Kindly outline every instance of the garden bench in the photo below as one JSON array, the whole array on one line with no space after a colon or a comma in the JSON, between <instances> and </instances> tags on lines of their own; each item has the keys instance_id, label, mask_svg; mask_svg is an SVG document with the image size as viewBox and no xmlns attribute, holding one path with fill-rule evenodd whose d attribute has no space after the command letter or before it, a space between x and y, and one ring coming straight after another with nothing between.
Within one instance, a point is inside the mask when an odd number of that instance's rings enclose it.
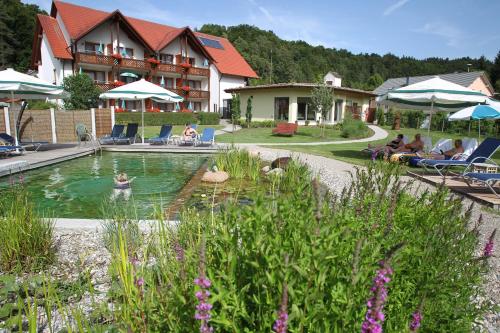
<instances>
[{"instance_id":1,"label":"garden bench","mask_svg":"<svg viewBox=\"0 0 500 333\"><path fill-rule=\"evenodd\" d=\"M277 126L272 132L273 135L290 136L292 136L296 133L298 129L298 125L293 123L278 123Z\"/></svg>"}]
</instances>

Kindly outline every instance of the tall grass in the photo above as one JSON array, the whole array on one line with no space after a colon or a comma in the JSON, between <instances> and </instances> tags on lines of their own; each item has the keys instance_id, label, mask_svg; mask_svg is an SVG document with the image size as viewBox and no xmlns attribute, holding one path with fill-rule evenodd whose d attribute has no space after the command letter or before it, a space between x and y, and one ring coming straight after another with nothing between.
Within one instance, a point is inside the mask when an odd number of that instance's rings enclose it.
<instances>
[{"instance_id":1,"label":"tall grass","mask_svg":"<svg viewBox=\"0 0 500 333\"><path fill-rule=\"evenodd\" d=\"M3 198L0 202L0 269L5 272L8 271L29 271L42 269L53 262L55 257L55 247L53 233L53 222L43 218L36 213L34 209L34 203L23 186L17 185L5 190L2 194Z\"/></svg>"},{"instance_id":2,"label":"tall grass","mask_svg":"<svg viewBox=\"0 0 500 333\"><path fill-rule=\"evenodd\" d=\"M257 181L260 175L260 171L262 167L262 161L257 156L252 156L248 150L233 148L223 148L215 157L215 164L219 170L227 172L232 178L239 179L247 178L253 181Z\"/></svg>"}]
</instances>

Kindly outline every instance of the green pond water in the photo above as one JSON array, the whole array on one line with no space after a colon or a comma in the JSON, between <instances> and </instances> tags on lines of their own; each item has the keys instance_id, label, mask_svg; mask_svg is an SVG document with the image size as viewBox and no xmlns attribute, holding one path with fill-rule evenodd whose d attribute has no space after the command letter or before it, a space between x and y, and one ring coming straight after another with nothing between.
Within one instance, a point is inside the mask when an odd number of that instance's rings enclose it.
<instances>
[{"instance_id":1,"label":"green pond water","mask_svg":"<svg viewBox=\"0 0 500 333\"><path fill-rule=\"evenodd\" d=\"M34 201L37 211L46 216L65 218L100 218L109 217L109 206L111 202L115 207L121 207L141 218L152 218L156 206L164 208L172 202L183 187L206 160L207 156L188 154L142 153L127 153L105 152L101 155L88 156L27 172L23 176L25 185ZM112 199L114 183L113 179L119 172L126 172L129 178L136 177L131 184L131 195L127 201L123 193L119 193L118 198ZM11 181L8 176L0 179L0 187L4 188L9 185ZM18 175L13 176L17 181Z\"/></svg>"}]
</instances>

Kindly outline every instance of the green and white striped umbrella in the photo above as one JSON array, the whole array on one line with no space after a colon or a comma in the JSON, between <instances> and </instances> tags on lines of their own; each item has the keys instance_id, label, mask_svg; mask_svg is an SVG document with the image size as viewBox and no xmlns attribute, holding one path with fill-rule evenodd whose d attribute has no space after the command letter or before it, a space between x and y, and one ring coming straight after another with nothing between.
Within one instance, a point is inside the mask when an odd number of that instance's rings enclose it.
<instances>
[{"instance_id":1,"label":"green and white striped umbrella","mask_svg":"<svg viewBox=\"0 0 500 333\"><path fill-rule=\"evenodd\" d=\"M389 91L385 94L377 98L377 102L383 105L404 109L423 110L429 112L431 119L433 113L437 111L442 111L447 112L459 110L469 106L486 103L490 98L482 93L436 77L434 78Z\"/></svg>"},{"instance_id":2,"label":"green and white striped umbrella","mask_svg":"<svg viewBox=\"0 0 500 333\"><path fill-rule=\"evenodd\" d=\"M142 101L142 143L144 143L144 112L146 111L145 104L145 99L151 99L162 102L179 102L184 101L182 97L170 91L150 82L143 79L137 81L112 89L101 94L99 98L106 99L140 100Z\"/></svg>"}]
</instances>

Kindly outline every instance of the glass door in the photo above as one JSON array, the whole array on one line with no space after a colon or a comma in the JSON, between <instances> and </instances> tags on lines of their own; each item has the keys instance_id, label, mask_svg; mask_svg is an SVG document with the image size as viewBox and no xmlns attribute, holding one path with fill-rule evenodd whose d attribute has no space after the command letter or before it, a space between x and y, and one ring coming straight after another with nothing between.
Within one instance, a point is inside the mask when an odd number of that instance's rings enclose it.
<instances>
[{"instance_id":1,"label":"glass door","mask_svg":"<svg viewBox=\"0 0 500 333\"><path fill-rule=\"evenodd\" d=\"M289 98L287 97L276 97L275 99L274 120L277 120L288 121L289 107Z\"/></svg>"},{"instance_id":2,"label":"glass door","mask_svg":"<svg viewBox=\"0 0 500 333\"><path fill-rule=\"evenodd\" d=\"M342 112L343 100L336 100L335 102L335 106L334 121L336 122L340 122L342 119Z\"/></svg>"}]
</instances>

